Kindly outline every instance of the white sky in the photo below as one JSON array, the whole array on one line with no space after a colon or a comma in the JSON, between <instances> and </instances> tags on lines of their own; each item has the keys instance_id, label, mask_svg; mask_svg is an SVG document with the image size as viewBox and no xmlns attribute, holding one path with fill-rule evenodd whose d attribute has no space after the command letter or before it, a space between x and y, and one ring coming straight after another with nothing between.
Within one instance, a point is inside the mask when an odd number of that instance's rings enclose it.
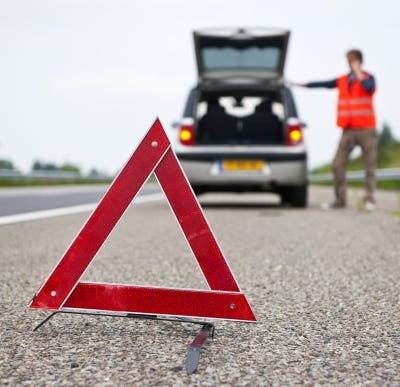
<instances>
[{"instance_id":1,"label":"white sky","mask_svg":"<svg viewBox=\"0 0 400 387\"><path fill-rule=\"evenodd\" d=\"M204 27L243 26L280 27L291 30L285 74L288 80L302 81L331 79L348 71L344 53L354 46L363 50L365 57L365 68L375 75L378 88L375 100L379 126L386 121L400 139L400 110L398 106L400 57L396 43L400 36L400 3L394 0L355 0L351 1L283 0L202 0L142 1L108 0L0 0L0 158L11 159L20 170L27 172L35 159L56 163L73 162L86 172L93 167L111 173L116 172L126 161L155 118L159 116L165 127L181 116L186 96L197 77L191 30ZM341 132L335 126L336 90L319 89L295 89L294 93L301 118L308 123L307 133L310 167L331 161Z\"/></svg>"}]
</instances>

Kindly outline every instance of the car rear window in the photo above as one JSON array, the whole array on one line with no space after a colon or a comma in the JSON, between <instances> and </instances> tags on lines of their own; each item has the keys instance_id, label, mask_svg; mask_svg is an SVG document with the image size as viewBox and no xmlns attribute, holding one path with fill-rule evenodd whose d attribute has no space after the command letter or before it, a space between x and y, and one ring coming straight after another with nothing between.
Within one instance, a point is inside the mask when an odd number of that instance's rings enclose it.
<instances>
[{"instance_id":1,"label":"car rear window","mask_svg":"<svg viewBox=\"0 0 400 387\"><path fill-rule=\"evenodd\" d=\"M255 70L259 69L268 70L274 70L278 67L281 53L281 49L277 47L250 47L246 48L224 47L205 47L202 51L204 66L206 70L223 70L232 69Z\"/></svg>"}]
</instances>

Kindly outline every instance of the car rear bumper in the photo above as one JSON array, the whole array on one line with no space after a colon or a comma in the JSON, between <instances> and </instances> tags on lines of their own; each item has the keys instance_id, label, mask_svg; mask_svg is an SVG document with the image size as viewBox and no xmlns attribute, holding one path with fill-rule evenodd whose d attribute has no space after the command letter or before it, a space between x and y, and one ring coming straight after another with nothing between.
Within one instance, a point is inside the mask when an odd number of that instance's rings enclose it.
<instances>
[{"instance_id":1,"label":"car rear bumper","mask_svg":"<svg viewBox=\"0 0 400 387\"><path fill-rule=\"evenodd\" d=\"M178 153L177 155L190 182L194 186L210 187L225 189L240 189L273 191L280 186L299 186L307 183L307 156L305 152L294 152L290 153L278 152L272 152L268 153L262 152L243 153L239 154L235 152L217 153ZM221 169L221 162L224 160L262 160L264 163L264 168L259 171L225 171Z\"/></svg>"}]
</instances>

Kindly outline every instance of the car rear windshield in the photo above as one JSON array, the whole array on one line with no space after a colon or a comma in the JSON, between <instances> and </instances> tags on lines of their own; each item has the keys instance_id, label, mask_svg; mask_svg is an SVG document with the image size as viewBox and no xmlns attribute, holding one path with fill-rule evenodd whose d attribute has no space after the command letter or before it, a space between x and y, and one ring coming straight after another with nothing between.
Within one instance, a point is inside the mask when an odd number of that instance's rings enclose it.
<instances>
[{"instance_id":1,"label":"car rear windshield","mask_svg":"<svg viewBox=\"0 0 400 387\"><path fill-rule=\"evenodd\" d=\"M260 96L225 96L211 97L202 100L198 103L196 115L197 128L196 132L197 144L202 145L252 145L283 144L283 137L284 107L282 102L278 100Z\"/></svg>"},{"instance_id":2,"label":"car rear windshield","mask_svg":"<svg viewBox=\"0 0 400 387\"><path fill-rule=\"evenodd\" d=\"M281 53L281 49L276 47L252 47L246 48L224 47L207 47L202 50L204 66L207 70L247 69L264 69L274 70L278 67Z\"/></svg>"}]
</instances>

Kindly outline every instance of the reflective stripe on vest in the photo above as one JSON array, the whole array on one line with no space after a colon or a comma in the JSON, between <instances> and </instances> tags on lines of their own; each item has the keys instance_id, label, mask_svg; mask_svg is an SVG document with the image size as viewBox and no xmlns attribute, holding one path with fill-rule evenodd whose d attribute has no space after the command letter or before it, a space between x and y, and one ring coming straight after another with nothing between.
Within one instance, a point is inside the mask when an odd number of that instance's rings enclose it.
<instances>
[{"instance_id":1,"label":"reflective stripe on vest","mask_svg":"<svg viewBox=\"0 0 400 387\"><path fill-rule=\"evenodd\" d=\"M356 104L367 104L372 103L372 97L367 97L363 98L356 98L349 100L339 100L338 103L339 105Z\"/></svg>"},{"instance_id":2,"label":"reflective stripe on vest","mask_svg":"<svg viewBox=\"0 0 400 387\"><path fill-rule=\"evenodd\" d=\"M338 111L338 115L341 116L357 116L370 115L374 115L374 111L372 110L352 110L350 111Z\"/></svg>"}]
</instances>

